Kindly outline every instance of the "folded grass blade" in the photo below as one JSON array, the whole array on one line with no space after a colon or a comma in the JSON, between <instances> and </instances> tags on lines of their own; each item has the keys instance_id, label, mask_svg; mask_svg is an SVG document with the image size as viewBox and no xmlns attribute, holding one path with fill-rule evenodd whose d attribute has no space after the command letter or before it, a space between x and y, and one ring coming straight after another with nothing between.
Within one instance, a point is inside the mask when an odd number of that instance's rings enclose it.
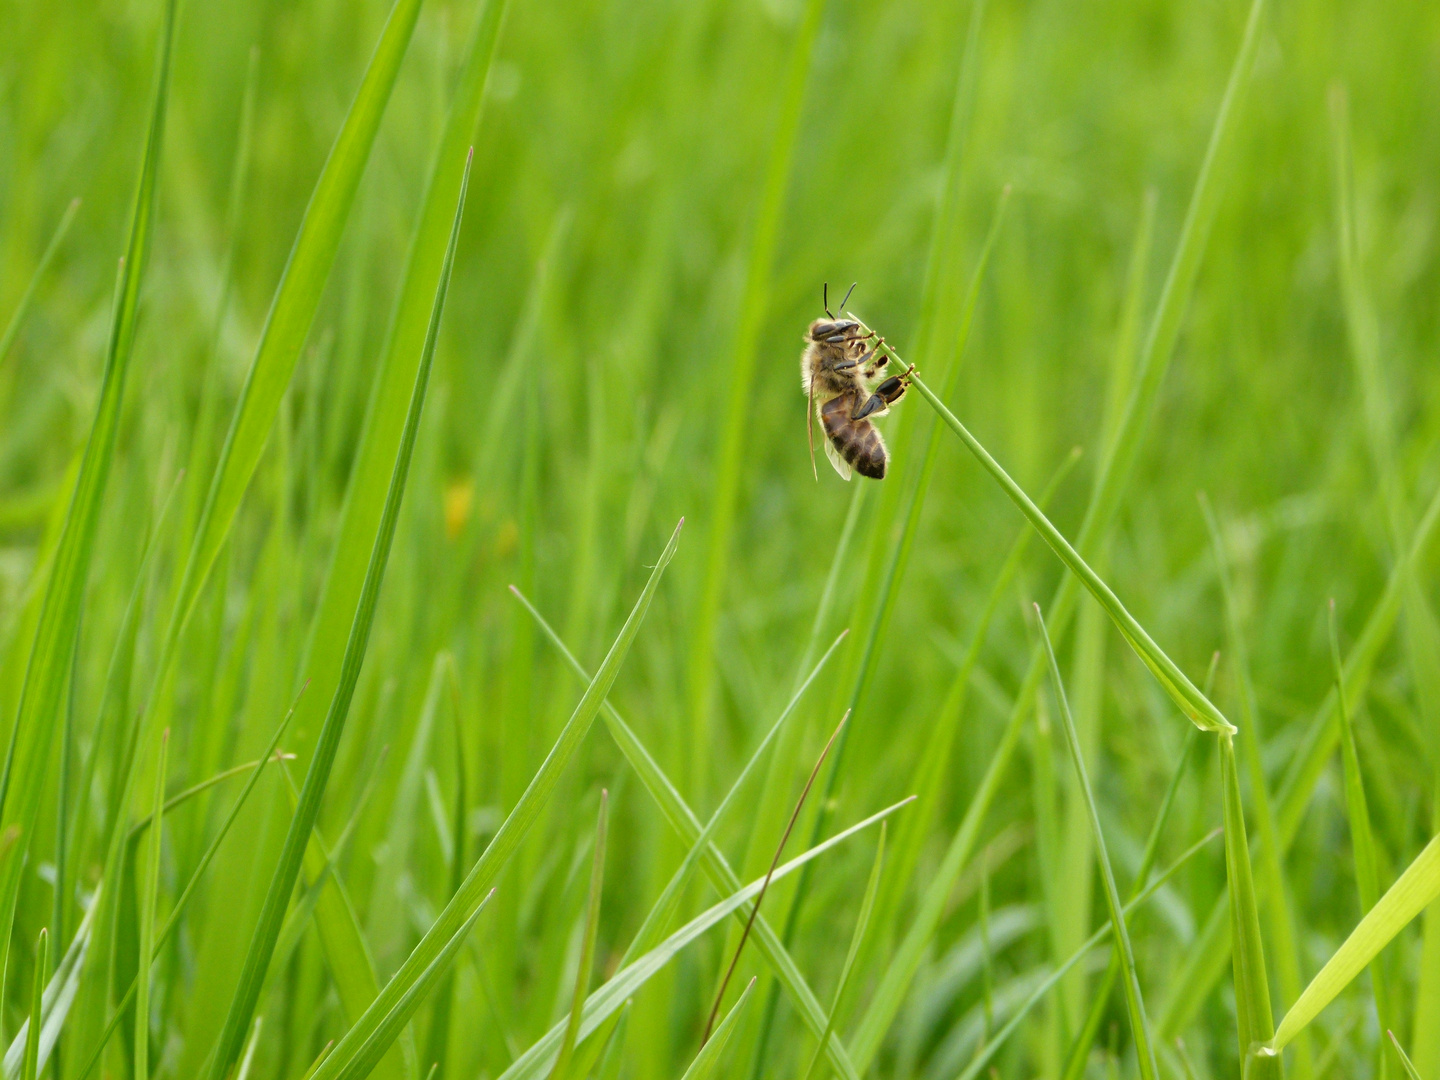
<instances>
[{"instance_id":1,"label":"folded grass blade","mask_svg":"<svg viewBox=\"0 0 1440 1080\"><path fill-rule=\"evenodd\" d=\"M701 823L652 756L608 700L601 711L611 736L684 844L694 845L703 831ZM756 944L789 994L807 1028L818 1037L826 1023L825 1012L778 936L764 917L758 917L754 929ZM710 843L704 850L701 865L711 882L722 894L740 889L740 879L716 844ZM832 1033L826 1050L832 1065L845 1080L859 1080L855 1068L838 1036ZM552 641L575 673L582 679L587 678L584 668L559 638L551 636Z\"/></svg>"}]
</instances>

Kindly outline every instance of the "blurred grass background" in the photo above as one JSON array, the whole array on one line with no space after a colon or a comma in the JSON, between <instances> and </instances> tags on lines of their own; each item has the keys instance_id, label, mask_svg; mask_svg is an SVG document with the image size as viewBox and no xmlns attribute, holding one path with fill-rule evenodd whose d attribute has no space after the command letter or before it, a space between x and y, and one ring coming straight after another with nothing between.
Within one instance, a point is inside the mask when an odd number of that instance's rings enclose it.
<instances>
[{"instance_id":1,"label":"blurred grass background","mask_svg":"<svg viewBox=\"0 0 1440 1080\"><path fill-rule=\"evenodd\" d=\"M1249 9L1238 0L1107 4L878 2L510 0L483 106L466 217L410 485L366 663L320 820L329 839L355 823L337 870L384 983L449 898L462 760L464 847L474 859L538 767L581 691L504 587L519 584L593 671L677 517L687 532L612 698L703 822L789 698L852 493L828 470L811 479L796 361L823 282L860 283L852 304L906 356L917 331L957 80L972 19L980 18L954 205L953 274L972 274L1003 186L1013 191L985 274L952 408L1032 494L1077 445L1086 453L1053 498L1050 517L1073 537L1096 469L1136 240L1153 205L1153 240L1138 266L1142 327L1153 310ZM1197 684L1218 648L1217 703L1239 724L1242 687L1198 490L1209 494L1228 559L1268 785L1277 789L1331 680L1325 604L1335 597L1343 648L1361 632L1398 549L1341 300L1333 98L1347 94L1358 274L1375 320L1386 430L1408 530L1440 481L1437 286L1440 12L1414 0L1371 6L1282 0L1267 9L1197 282L1171 366L1105 549L1106 580ZM66 856L72 889L56 905L55 825L68 791L71 822L113 797L120 749L98 724L113 647L161 503L188 464L144 594L129 710L140 708L208 478L305 205L386 19L383 2L183 5L178 23L156 226L121 433L89 580L71 699L67 782L47 780L43 830L30 841L0 1022L8 1042L25 1016L38 929L77 923L105 856L82 827ZM161 711L171 728L170 785L177 790L260 753L306 674L307 641L404 260L477 4L426 0L317 315L254 482L189 629ZM159 2L11 3L0 21L0 322L10 319L71 197L83 199L0 368L0 731L13 725L45 559L92 416L154 71ZM1106 915L1052 703L1044 697L983 829L989 852L963 875L872 1075L952 1077L1042 968L1062 960ZM493 1077L567 1011L581 947L593 817L603 785L612 812L595 979L609 974L685 851L605 734L593 732L457 962L444 1075ZM847 824L903 797L1021 517L948 439L838 775L830 821ZM155 970L151 1061L161 1075L194 1076L215 1041L292 807L279 773L265 776ZM1186 724L1084 598L1077 643L1059 642L1113 860L1128 881L1185 736ZM1385 887L1432 834L1440 724L1424 686L1434 558L1420 561L1418 621L1385 647L1355 720ZM1022 607L1052 593L1060 564L1034 543L986 638L912 880L902 880L852 982L858 1017L974 790L1016 694L1033 642ZM849 698L875 583L919 459L902 455L885 491L868 492L823 636L853 632L799 709L778 777L787 807ZM1359 917L1338 755L1319 783L1283 869L1303 986ZM728 950L712 933L636 995L619 1075L678 1077L692 1057ZM297 1077L348 1023L314 932L270 975L254 1075ZM1218 844L1167 886L1132 930L1147 1000L1176 995L1181 956L1226 886ZM817 863L791 952L828 1004L874 855L867 839ZM1002 1076L1057 1075L1095 975L1070 977L1001 1051ZM791 56L808 10L819 11L793 148L787 148L760 308L745 302ZM1382 1036L1362 981L1321 1017L1304 1072L1372 1076ZM720 1066L729 1076L801 1074L815 1043L783 1004L760 1052L761 995L754 995ZM1422 936L1417 925L1386 952L1394 1026L1424 1075L1440 1074L1440 1012L1416 1012ZM1229 974L1195 1002L1181 1035L1198 1076L1237 1074ZM165 911L229 800L223 789L167 814L160 889ZM1181 786L1162 865L1221 821L1219 760L1206 741ZM765 872L781 822L739 812L718 833L743 881ZM732 518L715 500L727 399L745 404ZM1134 1067L1122 1000L1116 995L1090 1061L1091 1075ZM326 702L285 739L297 785ZM248 167L234 178L248 69L254 68ZM753 378L735 358L743 311L756 319ZM64 1041L51 1069L73 1078L91 1048ZM892 439L925 406L907 399L882 426ZM730 997L765 967L751 948ZM432 1000L413 1021L420 1046L435 1021ZM681 917L717 899L695 885ZM765 904L778 927L790 883ZM1277 1014L1290 1003L1270 957ZM117 1038L107 1073L131 1068Z\"/></svg>"}]
</instances>

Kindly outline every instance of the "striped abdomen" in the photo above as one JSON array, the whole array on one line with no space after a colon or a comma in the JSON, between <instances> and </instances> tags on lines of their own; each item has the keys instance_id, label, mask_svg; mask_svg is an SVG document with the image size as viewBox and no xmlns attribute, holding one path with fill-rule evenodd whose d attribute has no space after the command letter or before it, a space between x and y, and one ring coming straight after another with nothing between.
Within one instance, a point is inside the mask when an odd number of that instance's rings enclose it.
<instances>
[{"instance_id":1,"label":"striped abdomen","mask_svg":"<svg viewBox=\"0 0 1440 1080\"><path fill-rule=\"evenodd\" d=\"M887 452L885 444L877 428L868 419L854 420L850 419L859 404L859 396L852 392L840 395L823 403L819 410L825 433L840 456L862 476L882 480L886 474Z\"/></svg>"}]
</instances>

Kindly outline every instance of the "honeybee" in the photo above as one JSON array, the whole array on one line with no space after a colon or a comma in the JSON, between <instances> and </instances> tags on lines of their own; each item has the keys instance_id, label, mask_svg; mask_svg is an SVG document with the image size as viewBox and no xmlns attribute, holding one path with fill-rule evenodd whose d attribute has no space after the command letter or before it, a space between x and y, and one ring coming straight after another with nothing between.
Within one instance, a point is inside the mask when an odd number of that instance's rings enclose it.
<instances>
[{"instance_id":1,"label":"honeybee","mask_svg":"<svg viewBox=\"0 0 1440 1080\"><path fill-rule=\"evenodd\" d=\"M888 448L871 419L882 415L906 393L913 364L902 374L883 378L872 390L871 385L891 359L883 338L843 310L855 285L840 303L842 317L836 317L828 308L828 284L822 289L822 304L827 318L812 321L805 336L806 346L801 358L802 388L810 400L807 420L812 468L814 472L814 422L818 416L825 438L824 450L841 479L850 480L852 467L866 478L883 479L887 472Z\"/></svg>"}]
</instances>

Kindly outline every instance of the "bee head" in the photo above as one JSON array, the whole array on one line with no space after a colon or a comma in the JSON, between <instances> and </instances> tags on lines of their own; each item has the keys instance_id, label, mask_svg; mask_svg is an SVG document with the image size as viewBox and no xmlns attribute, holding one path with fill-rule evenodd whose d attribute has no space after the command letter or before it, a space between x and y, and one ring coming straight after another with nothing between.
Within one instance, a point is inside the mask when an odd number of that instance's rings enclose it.
<instances>
[{"instance_id":1,"label":"bee head","mask_svg":"<svg viewBox=\"0 0 1440 1080\"><path fill-rule=\"evenodd\" d=\"M866 332L858 321L853 319L817 319L811 324L807 333L807 340L832 344L840 344L866 336Z\"/></svg>"}]
</instances>

